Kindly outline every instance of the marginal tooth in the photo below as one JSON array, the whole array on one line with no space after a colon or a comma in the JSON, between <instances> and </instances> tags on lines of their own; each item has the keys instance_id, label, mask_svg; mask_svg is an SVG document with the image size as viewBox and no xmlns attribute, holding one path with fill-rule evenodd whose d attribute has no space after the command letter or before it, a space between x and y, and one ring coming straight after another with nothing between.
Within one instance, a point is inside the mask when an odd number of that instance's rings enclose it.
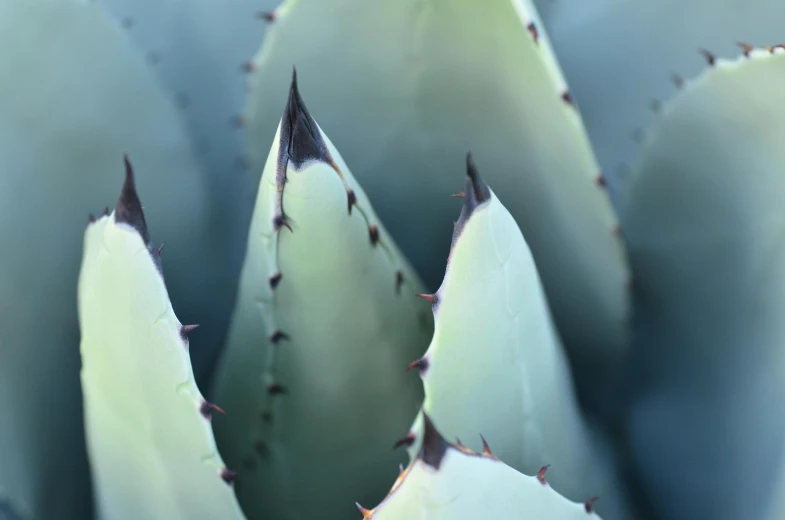
<instances>
[{"instance_id":1,"label":"marginal tooth","mask_svg":"<svg viewBox=\"0 0 785 520\"><path fill-rule=\"evenodd\" d=\"M482 452L483 455L496 459L496 457L492 452L485 438L481 435L480 435L482 442L483 447Z\"/></svg>"},{"instance_id":2,"label":"marginal tooth","mask_svg":"<svg viewBox=\"0 0 785 520\"><path fill-rule=\"evenodd\" d=\"M564 90L561 95L561 99L566 103L571 106L575 106L571 95L569 91L568 90Z\"/></svg>"},{"instance_id":3,"label":"marginal tooth","mask_svg":"<svg viewBox=\"0 0 785 520\"><path fill-rule=\"evenodd\" d=\"M741 48L742 48L744 56L746 57L750 57L750 53L752 52L753 48L753 46L747 43L743 42L737 42L737 45Z\"/></svg>"},{"instance_id":4,"label":"marginal tooth","mask_svg":"<svg viewBox=\"0 0 785 520\"><path fill-rule=\"evenodd\" d=\"M193 324L189 325L183 325L180 330L180 335L182 340L184 341L188 341L188 334L195 329L199 327L199 325L197 324Z\"/></svg>"},{"instance_id":5,"label":"marginal tooth","mask_svg":"<svg viewBox=\"0 0 785 520\"><path fill-rule=\"evenodd\" d=\"M278 215L273 218L273 227L274 231L279 232L282 227L286 227L289 231L293 232L293 229L291 225L285 217L281 215Z\"/></svg>"},{"instance_id":6,"label":"marginal tooth","mask_svg":"<svg viewBox=\"0 0 785 520\"><path fill-rule=\"evenodd\" d=\"M104 210L102 214L102 216L109 216L109 208L107 205Z\"/></svg>"},{"instance_id":7,"label":"marginal tooth","mask_svg":"<svg viewBox=\"0 0 785 520\"><path fill-rule=\"evenodd\" d=\"M680 75L676 74L671 74L671 79L674 84L677 88L682 88L684 85L684 80Z\"/></svg>"},{"instance_id":8,"label":"marginal tooth","mask_svg":"<svg viewBox=\"0 0 785 520\"><path fill-rule=\"evenodd\" d=\"M256 68L255 63L251 60L249 60L244 63L241 67L241 68L244 72L249 73L253 72Z\"/></svg>"},{"instance_id":9,"label":"marginal tooth","mask_svg":"<svg viewBox=\"0 0 785 520\"><path fill-rule=\"evenodd\" d=\"M437 296L434 294L427 294L423 293L421 294L417 294L416 296L429 302L433 305L436 305L438 301Z\"/></svg>"},{"instance_id":10,"label":"marginal tooth","mask_svg":"<svg viewBox=\"0 0 785 520\"><path fill-rule=\"evenodd\" d=\"M377 226L375 225L370 225L369 228L369 236L372 246L376 246L378 243L380 238L379 234L379 230Z\"/></svg>"},{"instance_id":11,"label":"marginal tooth","mask_svg":"<svg viewBox=\"0 0 785 520\"><path fill-rule=\"evenodd\" d=\"M716 61L716 57L712 53L705 49L700 49L699 51L704 57L709 65L710 66L714 66Z\"/></svg>"},{"instance_id":12,"label":"marginal tooth","mask_svg":"<svg viewBox=\"0 0 785 520\"><path fill-rule=\"evenodd\" d=\"M273 290L277 288L282 279L282 274L279 272L277 272L271 276L270 277L268 281L270 286Z\"/></svg>"},{"instance_id":13,"label":"marginal tooth","mask_svg":"<svg viewBox=\"0 0 785 520\"><path fill-rule=\"evenodd\" d=\"M532 37L535 43L535 44L539 44L539 35L538 30L534 22L530 22L527 26L528 31Z\"/></svg>"},{"instance_id":14,"label":"marginal tooth","mask_svg":"<svg viewBox=\"0 0 785 520\"><path fill-rule=\"evenodd\" d=\"M584 508L587 514L588 513L593 513L594 511L593 504L600 498L595 496L587 500L584 504Z\"/></svg>"},{"instance_id":15,"label":"marginal tooth","mask_svg":"<svg viewBox=\"0 0 785 520\"><path fill-rule=\"evenodd\" d=\"M154 250L154 253L155 255L160 257L161 255L161 253L165 245L165 243L161 243L159 247Z\"/></svg>"},{"instance_id":16,"label":"marginal tooth","mask_svg":"<svg viewBox=\"0 0 785 520\"><path fill-rule=\"evenodd\" d=\"M232 485L237 478L238 474L230 470L224 466L221 471L221 477L227 484Z\"/></svg>"},{"instance_id":17,"label":"marginal tooth","mask_svg":"<svg viewBox=\"0 0 785 520\"><path fill-rule=\"evenodd\" d=\"M263 11L257 13L256 18L264 20L269 23L273 22L275 21L277 17L275 11Z\"/></svg>"},{"instance_id":18,"label":"marginal tooth","mask_svg":"<svg viewBox=\"0 0 785 520\"><path fill-rule=\"evenodd\" d=\"M92 213L88 215L88 223L90 223L90 224L95 222L95 217Z\"/></svg>"},{"instance_id":19,"label":"marginal tooth","mask_svg":"<svg viewBox=\"0 0 785 520\"><path fill-rule=\"evenodd\" d=\"M290 338L287 334L279 330L276 330L270 335L269 340L272 344L276 344L283 340L289 340Z\"/></svg>"},{"instance_id":20,"label":"marginal tooth","mask_svg":"<svg viewBox=\"0 0 785 520\"><path fill-rule=\"evenodd\" d=\"M548 484L547 483L546 478L545 478L547 470L550 468L550 464L547 464L541 468L538 472L536 476L540 483L544 485Z\"/></svg>"},{"instance_id":21,"label":"marginal tooth","mask_svg":"<svg viewBox=\"0 0 785 520\"><path fill-rule=\"evenodd\" d=\"M662 103L658 100L655 99L650 102L650 107L653 112L658 113L659 113L662 107Z\"/></svg>"},{"instance_id":22,"label":"marginal tooth","mask_svg":"<svg viewBox=\"0 0 785 520\"><path fill-rule=\"evenodd\" d=\"M416 439L415 434L410 432L406 435L395 442L393 446L393 450L400 448L401 446L405 446L409 447L413 445Z\"/></svg>"},{"instance_id":23,"label":"marginal tooth","mask_svg":"<svg viewBox=\"0 0 785 520\"><path fill-rule=\"evenodd\" d=\"M396 282L395 280L396 288L396 294L400 295L402 286L405 280L404 281L404 276L401 270L397 270L396 273Z\"/></svg>"},{"instance_id":24,"label":"marginal tooth","mask_svg":"<svg viewBox=\"0 0 785 520\"><path fill-rule=\"evenodd\" d=\"M598 173L595 179L596 184L599 186L603 188L607 188L607 183L605 178L601 172L599 173Z\"/></svg>"},{"instance_id":25,"label":"marginal tooth","mask_svg":"<svg viewBox=\"0 0 785 520\"><path fill-rule=\"evenodd\" d=\"M369 519L373 516L373 511L365 508L358 503L356 503L356 506L363 516L364 519Z\"/></svg>"},{"instance_id":26,"label":"marginal tooth","mask_svg":"<svg viewBox=\"0 0 785 520\"><path fill-rule=\"evenodd\" d=\"M288 393L287 389L283 386L278 383L272 383L267 386L267 393L273 396L278 395L284 395Z\"/></svg>"},{"instance_id":27,"label":"marginal tooth","mask_svg":"<svg viewBox=\"0 0 785 520\"><path fill-rule=\"evenodd\" d=\"M426 357L424 357L410 363L406 368L405 373L413 369L418 369L421 375L428 369L429 363Z\"/></svg>"},{"instance_id":28,"label":"marginal tooth","mask_svg":"<svg viewBox=\"0 0 785 520\"><path fill-rule=\"evenodd\" d=\"M247 123L246 118L242 115L233 115L229 120L229 125L235 129L239 129L245 127Z\"/></svg>"},{"instance_id":29,"label":"marginal tooth","mask_svg":"<svg viewBox=\"0 0 785 520\"><path fill-rule=\"evenodd\" d=\"M212 412L217 412L222 414L226 414L224 410L218 406L205 400L204 400L200 407L200 412L202 416L209 420L212 416Z\"/></svg>"},{"instance_id":30,"label":"marginal tooth","mask_svg":"<svg viewBox=\"0 0 785 520\"><path fill-rule=\"evenodd\" d=\"M357 200L355 192L353 190L349 189L347 192L348 204L348 214L351 215L352 211L352 207L357 204Z\"/></svg>"}]
</instances>

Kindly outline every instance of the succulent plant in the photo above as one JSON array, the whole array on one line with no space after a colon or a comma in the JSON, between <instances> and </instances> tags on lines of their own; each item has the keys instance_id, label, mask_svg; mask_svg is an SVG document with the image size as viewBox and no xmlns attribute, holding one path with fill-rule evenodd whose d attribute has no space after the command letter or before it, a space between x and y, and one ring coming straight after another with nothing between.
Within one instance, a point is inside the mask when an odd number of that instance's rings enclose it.
<instances>
[{"instance_id":1,"label":"succulent plant","mask_svg":"<svg viewBox=\"0 0 785 520\"><path fill-rule=\"evenodd\" d=\"M216 424L219 438L230 464L246 469L238 493L248 516L255 518L345 518L352 513L354 500L380 498L373 493L387 485L387 476L403 459L389 447L410 422L422 398L421 386L402 371L410 359L422 355L432 331L432 321L415 296L423 291L419 280L375 214L369 200L341 156L307 110L293 76L288 101L264 168L248 242L248 251L241 278L239 296L222 363L216 373L215 398L228 411L227 419ZM301 489L308 489L308 501L301 498Z\"/></svg>"},{"instance_id":2,"label":"succulent plant","mask_svg":"<svg viewBox=\"0 0 785 520\"><path fill-rule=\"evenodd\" d=\"M319 85L309 97L309 105L368 191L380 194L375 201L379 214L427 284L437 285L444 265L433 260L446 258L449 250L449 231L455 207L445 195L456 190L455 174L467 149L485 166L489 183L508 196L508 206L533 250L554 317L569 354L577 366L576 382L585 402L595 410L607 411L626 352L629 272L622 243L615 232L618 223L603 186L603 180L578 114L534 8L518 1L455 2L408 0L391 2L295 0L284 3L255 58L247 111L250 160L256 171L261 171L264 150L257 145L273 139L290 68L296 63L303 84ZM588 375L598 370L606 374L602 381Z\"/></svg>"},{"instance_id":3,"label":"succulent plant","mask_svg":"<svg viewBox=\"0 0 785 520\"><path fill-rule=\"evenodd\" d=\"M477 451L481 451L480 439L494 446L494 454L514 469L533 476L548 463L553 466L551 483L559 493L575 501L597 493L604 497L599 512L609 518L624 518L628 512L621 483L616 474L616 467L600 431L586 422L576 400L570 371L558 333L554 327L532 255L515 221L495 193L482 178L472 159L468 156L463 208L456 223L444 280L436 293L426 296L432 303L435 320L434 338L425 355L410 365L419 369L425 392L423 411L402 443L410 445L410 457L420 451L424 414L439 422L443 434L470 441L465 445Z\"/></svg>"},{"instance_id":4,"label":"succulent plant","mask_svg":"<svg viewBox=\"0 0 785 520\"><path fill-rule=\"evenodd\" d=\"M415 457L406 469L402 469L398 478L384 501L371 511L357 504L365 519L396 520L407 518L420 518L424 520L455 518L554 518L570 520L600 519L594 510L597 497L591 497L582 503L571 502L551 488L545 476L549 466L544 466L533 476L521 474L500 461L487 446L480 452L475 452L463 445L448 443L427 414L422 414L423 420L422 442Z\"/></svg>"},{"instance_id":5,"label":"succulent plant","mask_svg":"<svg viewBox=\"0 0 785 520\"><path fill-rule=\"evenodd\" d=\"M773 108L785 102L779 86L785 82L785 51L780 48L750 50L736 60L711 59L711 65L701 76L685 84L677 97L665 105L647 144L621 214L636 279L636 311L640 335L631 374L635 379L635 390L627 427L633 456L647 490L666 518L763 518L778 474L784 470L779 455L785 448L785 418L769 409L785 392L785 350L779 346L785 339L782 311L785 306L785 250L783 246L785 182L779 136L785 134L785 116ZM736 467L753 466L756 470L740 483ZM676 466L684 480L674 480L664 473ZM686 489L683 482L696 482Z\"/></svg>"},{"instance_id":6,"label":"succulent plant","mask_svg":"<svg viewBox=\"0 0 785 520\"><path fill-rule=\"evenodd\" d=\"M85 404L85 429L94 482L97 515L106 520L137 518L198 519L244 519L231 486L237 474L226 468L217 450L210 426L211 413L222 410L203 398L195 383L188 351L188 333L194 326L181 324L173 312L164 281L160 258L161 249L153 245L135 185L132 166L126 157L126 179L115 211L96 220L92 219L85 233L83 262L79 278L78 302L80 323L82 367L81 378Z\"/></svg>"},{"instance_id":7,"label":"succulent plant","mask_svg":"<svg viewBox=\"0 0 785 520\"><path fill-rule=\"evenodd\" d=\"M175 1L0 0L0 240L0 423L0 516L3 520L184 518L269 520L311 518L471 518L507 515L587 518L597 509L605 520L780 520L785 510L785 422L775 410L783 388L781 232L785 191L780 146L784 47L752 47L779 37L779 3L732 0L723 4L560 0L399 0ZM123 154L133 158L136 184L145 197L144 219L129 178L116 208L83 227L87 214L117 198ZM481 168L470 168L462 215L452 229L467 149ZM289 78L295 65L310 113ZM163 254L150 243L146 223L167 246ZM410 461L388 493L405 455L399 445L408 445ZM738 43L737 59L722 59Z\"/></svg>"}]
</instances>

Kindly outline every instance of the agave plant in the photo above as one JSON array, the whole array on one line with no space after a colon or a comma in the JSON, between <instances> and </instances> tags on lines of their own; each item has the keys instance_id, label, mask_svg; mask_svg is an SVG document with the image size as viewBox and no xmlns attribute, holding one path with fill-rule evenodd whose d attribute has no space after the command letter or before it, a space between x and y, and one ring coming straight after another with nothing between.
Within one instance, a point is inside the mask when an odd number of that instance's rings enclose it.
<instances>
[{"instance_id":1,"label":"agave plant","mask_svg":"<svg viewBox=\"0 0 785 520\"><path fill-rule=\"evenodd\" d=\"M0 255L0 413L0 519L127 519L476 518L488 516L627 519L781 519L785 513L785 420L770 407L785 394L782 312L785 292L781 240L785 189L780 148L785 47L741 44L732 59L722 58L737 42L778 42L778 4L636 2L548 0L427 1L293 0L278 2L0 0L1 73L0 234L6 246ZM87 214L117 201L87 224Z\"/></svg>"}]
</instances>

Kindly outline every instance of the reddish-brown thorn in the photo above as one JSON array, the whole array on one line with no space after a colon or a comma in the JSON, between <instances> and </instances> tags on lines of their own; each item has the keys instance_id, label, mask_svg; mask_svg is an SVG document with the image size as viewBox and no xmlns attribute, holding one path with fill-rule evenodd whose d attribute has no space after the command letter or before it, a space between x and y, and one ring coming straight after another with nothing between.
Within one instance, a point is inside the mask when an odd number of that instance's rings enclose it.
<instances>
[{"instance_id":1,"label":"reddish-brown thorn","mask_svg":"<svg viewBox=\"0 0 785 520\"><path fill-rule=\"evenodd\" d=\"M357 200L356 195L354 191L350 189L350 190L347 191L348 205L348 214L351 215L352 211L352 207L357 204Z\"/></svg>"},{"instance_id":2,"label":"reddish-brown thorn","mask_svg":"<svg viewBox=\"0 0 785 520\"><path fill-rule=\"evenodd\" d=\"M230 126L231 126L238 129L243 127L246 125L246 121L244 117L241 115L235 115L230 118L229 121Z\"/></svg>"},{"instance_id":3,"label":"reddish-brown thorn","mask_svg":"<svg viewBox=\"0 0 785 520\"><path fill-rule=\"evenodd\" d=\"M180 330L180 335L182 340L184 341L188 341L188 334L199 326L198 324L193 324L189 325L183 325Z\"/></svg>"},{"instance_id":4,"label":"reddish-brown thorn","mask_svg":"<svg viewBox=\"0 0 785 520\"><path fill-rule=\"evenodd\" d=\"M600 173L602 172L598 173L595 179L596 184L602 188L606 188L607 186L606 180L602 173Z\"/></svg>"},{"instance_id":5,"label":"reddish-brown thorn","mask_svg":"<svg viewBox=\"0 0 785 520\"><path fill-rule=\"evenodd\" d=\"M429 302L434 306L437 302L437 298L435 294L428 294L422 293L424 294L417 294L416 296Z\"/></svg>"},{"instance_id":6,"label":"reddish-brown thorn","mask_svg":"<svg viewBox=\"0 0 785 520\"><path fill-rule=\"evenodd\" d=\"M265 11L261 12L258 12L256 16L258 19L262 19L268 22L274 22L276 19L276 15L274 11Z\"/></svg>"},{"instance_id":7,"label":"reddish-brown thorn","mask_svg":"<svg viewBox=\"0 0 785 520\"><path fill-rule=\"evenodd\" d=\"M621 236L622 231L620 225L618 224L616 224L613 229L612 231L613 235L618 237Z\"/></svg>"},{"instance_id":8,"label":"reddish-brown thorn","mask_svg":"<svg viewBox=\"0 0 785 520\"><path fill-rule=\"evenodd\" d=\"M221 471L221 478L228 484L233 484L237 478L238 474L230 470L224 466Z\"/></svg>"},{"instance_id":9,"label":"reddish-brown thorn","mask_svg":"<svg viewBox=\"0 0 785 520\"><path fill-rule=\"evenodd\" d=\"M631 290L633 288L634 284L634 280L632 276L629 276L625 284L625 286L627 290Z\"/></svg>"},{"instance_id":10,"label":"reddish-brown thorn","mask_svg":"<svg viewBox=\"0 0 785 520\"><path fill-rule=\"evenodd\" d=\"M287 392L285 387L277 383L272 383L267 386L267 390L268 394L275 396L276 395L286 394Z\"/></svg>"},{"instance_id":11,"label":"reddish-brown thorn","mask_svg":"<svg viewBox=\"0 0 785 520\"><path fill-rule=\"evenodd\" d=\"M408 365L405 371L406 372L416 368L422 373L428 368L428 362L427 358L423 357L412 362Z\"/></svg>"},{"instance_id":12,"label":"reddish-brown thorn","mask_svg":"<svg viewBox=\"0 0 785 520\"><path fill-rule=\"evenodd\" d=\"M408 434L396 441L393 446L393 450L397 449L404 445L408 447L412 446L415 442L416 438L414 433L408 433Z\"/></svg>"},{"instance_id":13,"label":"reddish-brown thorn","mask_svg":"<svg viewBox=\"0 0 785 520\"><path fill-rule=\"evenodd\" d=\"M450 195L452 196L450 197L463 198L465 197L465 192L463 191L458 192Z\"/></svg>"},{"instance_id":14,"label":"reddish-brown thorn","mask_svg":"<svg viewBox=\"0 0 785 520\"><path fill-rule=\"evenodd\" d=\"M283 340L289 340L290 338L287 334L279 330L276 330L270 335L269 340L271 343L276 344Z\"/></svg>"},{"instance_id":15,"label":"reddish-brown thorn","mask_svg":"<svg viewBox=\"0 0 785 520\"><path fill-rule=\"evenodd\" d=\"M662 105L660 101L655 99L653 99L650 103L650 107L653 112L658 113L660 112Z\"/></svg>"},{"instance_id":16,"label":"reddish-brown thorn","mask_svg":"<svg viewBox=\"0 0 785 520\"><path fill-rule=\"evenodd\" d=\"M465 447L462 443L458 437L456 437L456 446L463 448L465 448Z\"/></svg>"},{"instance_id":17,"label":"reddish-brown thorn","mask_svg":"<svg viewBox=\"0 0 785 520\"><path fill-rule=\"evenodd\" d=\"M587 500L584 504L584 508L587 513L591 513L595 511L594 510L593 507L594 503L600 498L595 496Z\"/></svg>"},{"instance_id":18,"label":"reddish-brown thorn","mask_svg":"<svg viewBox=\"0 0 785 520\"><path fill-rule=\"evenodd\" d=\"M269 277L269 284L272 290L276 289L282 279L282 275L280 272L276 272L276 273Z\"/></svg>"},{"instance_id":19,"label":"reddish-brown thorn","mask_svg":"<svg viewBox=\"0 0 785 520\"><path fill-rule=\"evenodd\" d=\"M747 43L741 42L737 42L737 45L741 48L742 48L744 56L746 57L750 57L750 54L753 49L753 46Z\"/></svg>"},{"instance_id":20,"label":"reddish-brown thorn","mask_svg":"<svg viewBox=\"0 0 785 520\"><path fill-rule=\"evenodd\" d=\"M161 243L159 247L154 250L155 255L160 257L161 255L161 253L165 245L165 243Z\"/></svg>"},{"instance_id":21,"label":"reddish-brown thorn","mask_svg":"<svg viewBox=\"0 0 785 520\"><path fill-rule=\"evenodd\" d=\"M249 60L244 63L241 67L241 68L244 72L249 73L253 72L255 69L255 65L253 61Z\"/></svg>"},{"instance_id":22,"label":"reddish-brown thorn","mask_svg":"<svg viewBox=\"0 0 785 520\"><path fill-rule=\"evenodd\" d=\"M376 246L378 244L379 240L379 230L377 226L375 225L370 225L369 228L369 236L372 246Z\"/></svg>"},{"instance_id":23,"label":"reddish-brown thorn","mask_svg":"<svg viewBox=\"0 0 785 520\"><path fill-rule=\"evenodd\" d=\"M561 95L561 99L566 103L571 106L574 106L573 100L571 95L569 91L565 89Z\"/></svg>"},{"instance_id":24,"label":"reddish-brown thorn","mask_svg":"<svg viewBox=\"0 0 785 520\"><path fill-rule=\"evenodd\" d=\"M541 468L536 475L536 476L538 480L541 484L546 485L547 483L545 476L546 478L546 473L550 466L550 464L547 464Z\"/></svg>"},{"instance_id":25,"label":"reddish-brown thorn","mask_svg":"<svg viewBox=\"0 0 785 520\"><path fill-rule=\"evenodd\" d=\"M104 211L103 212L102 216L109 216L109 207L105 207Z\"/></svg>"},{"instance_id":26,"label":"reddish-brown thorn","mask_svg":"<svg viewBox=\"0 0 785 520\"><path fill-rule=\"evenodd\" d=\"M682 88L684 85L684 79L679 75L675 73L671 75L671 79L677 88Z\"/></svg>"},{"instance_id":27,"label":"reddish-brown thorn","mask_svg":"<svg viewBox=\"0 0 785 520\"><path fill-rule=\"evenodd\" d=\"M201 415L207 419L210 419L212 415L212 412L217 412L225 415L225 411L223 409L216 405L207 401L203 401L200 407L200 411Z\"/></svg>"},{"instance_id":28,"label":"reddish-brown thorn","mask_svg":"<svg viewBox=\"0 0 785 520\"><path fill-rule=\"evenodd\" d=\"M356 506L363 516L364 520L370 519L373 513L373 511L367 509L362 506L358 503L356 503Z\"/></svg>"},{"instance_id":29,"label":"reddish-brown thorn","mask_svg":"<svg viewBox=\"0 0 785 520\"><path fill-rule=\"evenodd\" d=\"M481 435L480 435L482 442L483 447L482 451L483 455L494 457L495 457L490 448L485 438Z\"/></svg>"},{"instance_id":30,"label":"reddish-brown thorn","mask_svg":"<svg viewBox=\"0 0 785 520\"><path fill-rule=\"evenodd\" d=\"M289 231L293 232L293 228L286 218L281 215L278 215L273 218L273 228L275 232L279 232L282 227L286 227Z\"/></svg>"},{"instance_id":31,"label":"reddish-brown thorn","mask_svg":"<svg viewBox=\"0 0 785 520\"><path fill-rule=\"evenodd\" d=\"M95 218L93 214L92 213L88 215L88 223L93 223L95 222Z\"/></svg>"},{"instance_id":32,"label":"reddish-brown thorn","mask_svg":"<svg viewBox=\"0 0 785 520\"><path fill-rule=\"evenodd\" d=\"M699 51L705 58L707 62L710 66L714 66L716 61L715 57L712 53L705 49L700 49Z\"/></svg>"},{"instance_id":33,"label":"reddish-brown thorn","mask_svg":"<svg viewBox=\"0 0 785 520\"><path fill-rule=\"evenodd\" d=\"M401 288L405 280L404 281L404 276L401 270L397 270L396 273L396 294L400 294L401 292Z\"/></svg>"},{"instance_id":34,"label":"reddish-brown thorn","mask_svg":"<svg viewBox=\"0 0 785 520\"><path fill-rule=\"evenodd\" d=\"M527 26L528 31L532 37L536 45L539 43L539 36L538 31L536 25L532 22L530 22Z\"/></svg>"}]
</instances>

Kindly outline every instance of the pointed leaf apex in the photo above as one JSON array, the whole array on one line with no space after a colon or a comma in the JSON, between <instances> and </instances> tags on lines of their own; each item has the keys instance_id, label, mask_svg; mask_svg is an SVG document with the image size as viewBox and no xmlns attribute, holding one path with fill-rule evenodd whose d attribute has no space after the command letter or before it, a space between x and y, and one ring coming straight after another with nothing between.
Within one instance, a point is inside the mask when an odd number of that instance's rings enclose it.
<instances>
[{"instance_id":1,"label":"pointed leaf apex","mask_svg":"<svg viewBox=\"0 0 785 520\"><path fill-rule=\"evenodd\" d=\"M317 124L311 116L304 103L299 92L296 68L293 69L288 101L283 115L281 124L279 158L279 168L284 168L289 162L298 169L304 164L311 161L317 161L332 165L334 163L328 150Z\"/></svg>"},{"instance_id":2,"label":"pointed leaf apex","mask_svg":"<svg viewBox=\"0 0 785 520\"><path fill-rule=\"evenodd\" d=\"M584 506L586 513L593 513L594 511L594 503L600 498L595 496L587 500L584 504Z\"/></svg>"},{"instance_id":3,"label":"pointed leaf apex","mask_svg":"<svg viewBox=\"0 0 785 520\"><path fill-rule=\"evenodd\" d=\"M420 450L419 457L424 463L438 470L442 460L449 446L449 444L437 429L428 415L424 412L422 412L424 428L422 442Z\"/></svg>"},{"instance_id":4,"label":"pointed leaf apex","mask_svg":"<svg viewBox=\"0 0 785 520\"><path fill-rule=\"evenodd\" d=\"M471 152L468 152L466 158L467 175L468 179L465 194L465 200L472 199L475 207L491 198L490 190L488 186L479 174L471 154Z\"/></svg>"},{"instance_id":5,"label":"pointed leaf apex","mask_svg":"<svg viewBox=\"0 0 785 520\"><path fill-rule=\"evenodd\" d=\"M115 220L129 225L139 233L145 244L149 246L151 242L141 203L136 190L135 184L134 171L129 158L128 154L124 154L125 174L125 180L115 210Z\"/></svg>"}]
</instances>

